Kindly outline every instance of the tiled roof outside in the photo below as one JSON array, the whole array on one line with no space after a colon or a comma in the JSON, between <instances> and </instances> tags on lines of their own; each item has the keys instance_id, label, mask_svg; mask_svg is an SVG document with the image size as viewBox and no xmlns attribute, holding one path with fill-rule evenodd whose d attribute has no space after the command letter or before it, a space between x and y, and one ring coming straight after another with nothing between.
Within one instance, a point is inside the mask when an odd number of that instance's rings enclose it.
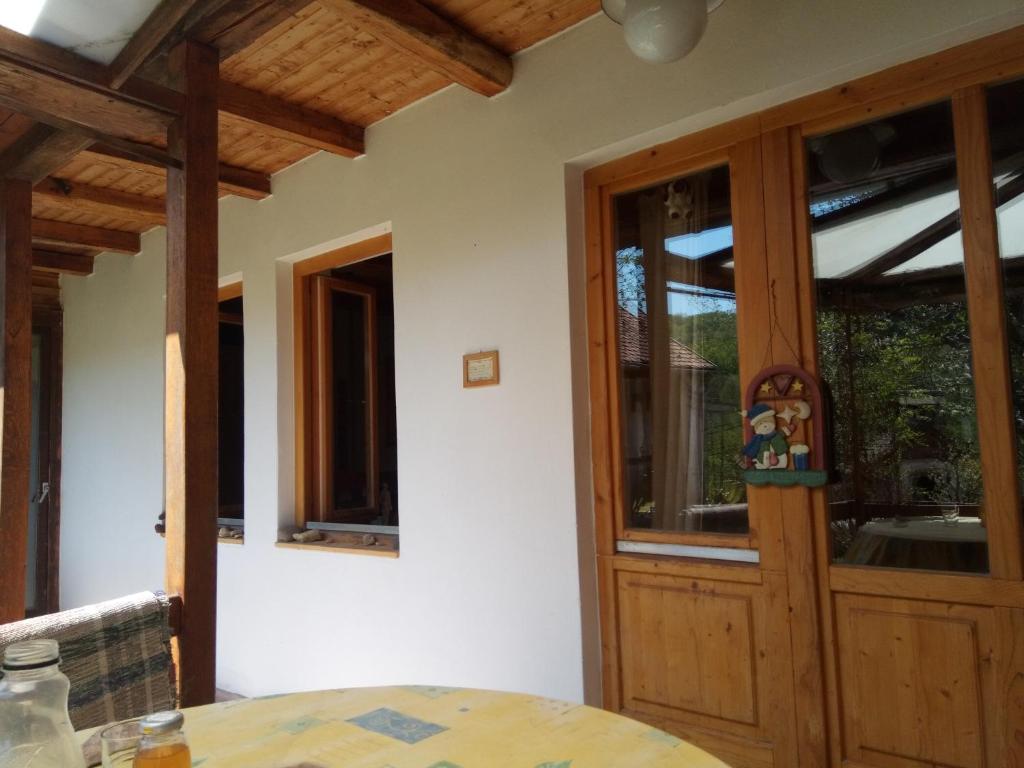
<instances>
[{"instance_id":1,"label":"tiled roof outside","mask_svg":"<svg viewBox=\"0 0 1024 768\"><path fill-rule=\"evenodd\" d=\"M649 364L648 331L646 313L633 314L619 305L618 310L618 335L619 357L622 365L628 367L643 366ZM704 370L714 369L715 365L675 339L669 338L669 358L671 367Z\"/></svg>"}]
</instances>

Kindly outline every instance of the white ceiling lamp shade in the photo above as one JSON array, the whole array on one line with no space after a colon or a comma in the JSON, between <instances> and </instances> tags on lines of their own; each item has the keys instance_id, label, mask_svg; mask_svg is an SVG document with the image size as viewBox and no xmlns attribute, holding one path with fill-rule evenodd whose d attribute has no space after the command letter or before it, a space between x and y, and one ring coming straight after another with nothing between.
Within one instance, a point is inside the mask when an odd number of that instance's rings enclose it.
<instances>
[{"instance_id":1,"label":"white ceiling lamp shade","mask_svg":"<svg viewBox=\"0 0 1024 768\"><path fill-rule=\"evenodd\" d=\"M724 0L602 0L602 9L607 16L624 27L626 43L634 54L643 60L653 63L666 63L681 59L695 48L706 30L708 14L721 5Z\"/></svg>"},{"instance_id":2,"label":"white ceiling lamp shade","mask_svg":"<svg viewBox=\"0 0 1024 768\"><path fill-rule=\"evenodd\" d=\"M602 9L606 16L616 23L622 25L625 21L627 0L602 0Z\"/></svg>"}]
</instances>

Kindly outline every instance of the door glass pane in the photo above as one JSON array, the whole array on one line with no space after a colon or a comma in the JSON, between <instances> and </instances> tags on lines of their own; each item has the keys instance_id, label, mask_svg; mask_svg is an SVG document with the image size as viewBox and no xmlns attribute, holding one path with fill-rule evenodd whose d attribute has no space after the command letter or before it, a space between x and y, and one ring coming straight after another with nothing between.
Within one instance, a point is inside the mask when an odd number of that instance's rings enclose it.
<instances>
[{"instance_id":1,"label":"door glass pane","mask_svg":"<svg viewBox=\"0 0 1024 768\"><path fill-rule=\"evenodd\" d=\"M748 529L745 485L735 456L743 441L740 405L729 170L726 165L618 196L613 200L617 293L617 337L626 527L661 530L745 533Z\"/></svg>"},{"instance_id":2,"label":"door glass pane","mask_svg":"<svg viewBox=\"0 0 1024 768\"><path fill-rule=\"evenodd\" d=\"M1017 81L988 89L988 108L1000 251L1003 266L1007 329L1010 356L1017 447L1018 473L1024 468L1024 81Z\"/></svg>"},{"instance_id":3,"label":"door glass pane","mask_svg":"<svg viewBox=\"0 0 1024 768\"><path fill-rule=\"evenodd\" d=\"M831 394L834 483L828 488L833 560L846 564L972 572L987 572L987 535L981 513L982 486L972 374L951 104L946 102L808 140L810 209L818 307L818 337L821 375Z\"/></svg>"}]
</instances>

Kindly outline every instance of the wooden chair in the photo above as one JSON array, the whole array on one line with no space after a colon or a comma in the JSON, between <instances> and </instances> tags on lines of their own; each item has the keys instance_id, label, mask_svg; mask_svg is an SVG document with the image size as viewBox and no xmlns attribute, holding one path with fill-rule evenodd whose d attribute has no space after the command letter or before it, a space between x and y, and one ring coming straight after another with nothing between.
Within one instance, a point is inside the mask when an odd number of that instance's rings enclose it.
<instances>
[{"instance_id":1,"label":"wooden chair","mask_svg":"<svg viewBox=\"0 0 1024 768\"><path fill-rule=\"evenodd\" d=\"M171 650L172 625L177 611L176 600L162 593L143 592L110 601L11 623L0 625L0 653L10 644L24 640L47 638L60 642L61 668L71 682L69 712L74 728L81 729L177 707L178 700Z\"/></svg>"}]
</instances>

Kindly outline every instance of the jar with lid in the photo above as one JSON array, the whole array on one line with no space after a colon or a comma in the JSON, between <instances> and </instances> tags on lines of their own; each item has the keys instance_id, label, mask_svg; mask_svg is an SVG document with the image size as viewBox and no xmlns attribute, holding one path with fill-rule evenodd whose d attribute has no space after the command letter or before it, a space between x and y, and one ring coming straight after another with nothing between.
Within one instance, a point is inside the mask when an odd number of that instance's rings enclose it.
<instances>
[{"instance_id":1,"label":"jar with lid","mask_svg":"<svg viewBox=\"0 0 1024 768\"><path fill-rule=\"evenodd\" d=\"M184 723L184 717L181 712L167 711L145 716L140 722L141 738L132 768L190 768L191 764L190 750L181 729Z\"/></svg>"},{"instance_id":2,"label":"jar with lid","mask_svg":"<svg viewBox=\"0 0 1024 768\"><path fill-rule=\"evenodd\" d=\"M2 665L3 677L0 681L0 768L85 768L85 762L68 715L69 680L59 669L59 647L57 641L42 639L11 644L5 651Z\"/></svg>"}]
</instances>

